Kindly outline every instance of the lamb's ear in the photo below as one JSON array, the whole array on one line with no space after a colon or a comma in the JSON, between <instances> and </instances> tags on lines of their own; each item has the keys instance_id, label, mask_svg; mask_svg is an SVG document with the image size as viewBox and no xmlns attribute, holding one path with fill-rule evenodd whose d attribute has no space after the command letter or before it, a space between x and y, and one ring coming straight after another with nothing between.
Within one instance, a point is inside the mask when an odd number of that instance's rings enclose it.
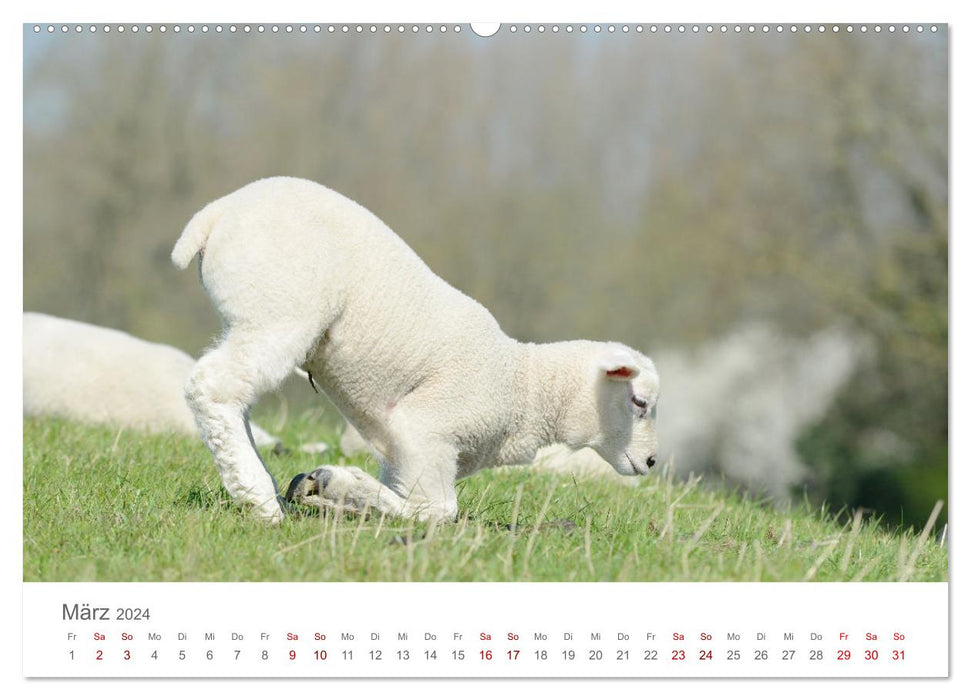
<instances>
[{"instance_id":1,"label":"lamb's ear","mask_svg":"<svg viewBox=\"0 0 971 700\"><path fill-rule=\"evenodd\" d=\"M628 381L636 377L640 371L631 355L625 352L617 351L612 353L601 361L599 366L605 377L610 380L617 381Z\"/></svg>"}]
</instances>

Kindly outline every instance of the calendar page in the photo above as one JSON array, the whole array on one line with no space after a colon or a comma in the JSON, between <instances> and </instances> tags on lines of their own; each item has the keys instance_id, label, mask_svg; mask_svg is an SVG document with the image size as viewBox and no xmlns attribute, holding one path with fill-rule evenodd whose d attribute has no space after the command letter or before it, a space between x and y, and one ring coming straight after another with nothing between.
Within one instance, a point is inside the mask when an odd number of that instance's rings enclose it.
<instances>
[{"instance_id":1,"label":"calendar page","mask_svg":"<svg viewBox=\"0 0 971 700\"><path fill-rule=\"evenodd\" d=\"M121 22L85 19L81 8L69 22L43 16L23 24L23 677L30 679L154 678L427 679L949 678L949 25L945 22L429 22Z\"/></svg>"}]
</instances>

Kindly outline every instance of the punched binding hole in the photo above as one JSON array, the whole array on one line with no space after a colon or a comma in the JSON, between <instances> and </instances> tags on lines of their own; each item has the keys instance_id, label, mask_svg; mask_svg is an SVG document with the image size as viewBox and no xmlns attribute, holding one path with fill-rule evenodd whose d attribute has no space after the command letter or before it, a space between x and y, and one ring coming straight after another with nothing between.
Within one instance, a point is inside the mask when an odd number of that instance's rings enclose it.
<instances>
[{"instance_id":1,"label":"punched binding hole","mask_svg":"<svg viewBox=\"0 0 971 700\"><path fill-rule=\"evenodd\" d=\"M497 33L501 27L500 23L473 23L470 25L472 30L477 36L485 38L491 37Z\"/></svg>"}]
</instances>

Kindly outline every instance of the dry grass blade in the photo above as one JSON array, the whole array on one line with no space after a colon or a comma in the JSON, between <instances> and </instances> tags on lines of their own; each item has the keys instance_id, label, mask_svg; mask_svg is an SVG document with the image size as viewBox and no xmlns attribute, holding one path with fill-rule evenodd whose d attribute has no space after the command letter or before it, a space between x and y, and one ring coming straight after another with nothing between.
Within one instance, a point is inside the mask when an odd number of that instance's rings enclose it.
<instances>
[{"instance_id":1,"label":"dry grass blade","mask_svg":"<svg viewBox=\"0 0 971 700\"><path fill-rule=\"evenodd\" d=\"M524 488L524 484L520 484L516 491L509 529L511 541L515 536L518 525L518 519Z\"/></svg>"},{"instance_id":2,"label":"dry grass blade","mask_svg":"<svg viewBox=\"0 0 971 700\"><path fill-rule=\"evenodd\" d=\"M429 524L422 541L424 545L419 552L421 560L419 568L419 580L426 580L427 573L430 562L430 558L427 554L429 549L434 547L435 543L434 539L440 524L440 520L432 519Z\"/></svg>"},{"instance_id":3,"label":"dry grass blade","mask_svg":"<svg viewBox=\"0 0 971 700\"><path fill-rule=\"evenodd\" d=\"M913 575L916 563L922 549L927 540L932 529L943 507L943 501L938 499L907 561L899 581L908 581Z\"/></svg>"},{"instance_id":4,"label":"dry grass blade","mask_svg":"<svg viewBox=\"0 0 971 700\"><path fill-rule=\"evenodd\" d=\"M855 513L851 530L840 566L841 574L845 576L848 569L854 546L861 530L862 520L862 509L857 509Z\"/></svg>"},{"instance_id":5,"label":"dry grass blade","mask_svg":"<svg viewBox=\"0 0 971 700\"><path fill-rule=\"evenodd\" d=\"M528 538L523 558L523 563L522 572L523 576L528 576L528 564L530 556L536 541L537 535L540 530L556 489L556 484L554 481L548 490L547 496L536 518Z\"/></svg>"},{"instance_id":6,"label":"dry grass blade","mask_svg":"<svg viewBox=\"0 0 971 700\"><path fill-rule=\"evenodd\" d=\"M906 539L902 538L899 544L897 555L897 564L898 579L899 581L906 567L907 553L908 551Z\"/></svg>"},{"instance_id":7,"label":"dry grass blade","mask_svg":"<svg viewBox=\"0 0 971 700\"><path fill-rule=\"evenodd\" d=\"M764 567L772 579L777 580L780 578L777 570L773 567L765 556L764 556L761 544L755 540L754 545L760 568Z\"/></svg>"},{"instance_id":8,"label":"dry grass blade","mask_svg":"<svg viewBox=\"0 0 971 700\"><path fill-rule=\"evenodd\" d=\"M110 449L112 452L116 452L121 436L124 431L124 427L118 430L113 443Z\"/></svg>"},{"instance_id":9,"label":"dry grass blade","mask_svg":"<svg viewBox=\"0 0 971 700\"><path fill-rule=\"evenodd\" d=\"M278 557L288 552L299 548L305 545L320 539L324 537L324 533L321 533L276 551L273 555Z\"/></svg>"},{"instance_id":10,"label":"dry grass blade","mask_svg":"<svg viewBox=\"0 0 971 700\"><path fill-rule=\"evenodd\" d=\"M714 521L721 513L724 509L724 504L718 504L714 511L697 530L691 540L688 546L689 551L695 547L703 535L710 527Z\"/></svg>"},{"instance_id":11,"label":"dry grass blade","mask_svg":"<svg viewBox=\"0 0 971 700\"><path fill-rule=\"evenodd\" d=\"M451 542L453 546L459 542L464 536L469 524L470 512L466 510L458 524Z\"/></svg>"},{"instance_id":12,"label":"dry grass blade","mask_svg":"<svg viewBox=\"0 0 971 700\"><path fill-rule=\"evenodd\" d=\"M339 521L344 519L344 511L345 497L343 494L335 507L330 513L329 519L331 555L337 557L337 533L339 526Z\"/></svg>"},{"instance_id":13,"label":"dry grass blade","mask_svg":"<svg viewBox=\"0 0 971 700\"><path fill-rule=\"evenodd\" d=\"M505 574L508 580L512 580L513 572L513 554L516 538L518 519L524 488L524 484L520 484L516 491L509 529L507 553L504 558L504 566Z\"/></svg>"},{"instance_id":14,"label":"dry grass blade","mask_svg":"<svg viewBox=\"0 0 971 700\"><path fill-rule=\"evenodd\" d=\"M358 520L349 548L349 554L353 555L365 523L368 519L365 515L361 515Z\"/></svg>"},{"instance_id":15,"label":"dry grass blade","mask_svg":"<svg viewBox=\"0 0 971 700\"><path fill-rule=\"evenodd\" d=\"M469 562L474 554L482 545L484 541L484 530L482 524L477 524L476 531L468 550L465 554L459 561L458 566L459 570L463 570Z\"/></svg>"},{"instance_id":16,"label":"dry grass blade","mask_svg":"<svg viewBox=\"0 0 971 700\"><path fill-rule=\"evenodd\" d=\"M488 483L482 491L480 495L474 511L477 515L481 515L482 511L483 504L487 495L492 487L492 483Z\"/></svg>"},{"instance_id":17,"label":"dry grass blade","mask_svg":"<svg viewBox=\"0 0 971 700\"><path fill-rule=\"evenodd\" d=\"M689 487L684 490L676 499L669 504L666 510L665 525L659 537L662 540L666 535L673 538L674 516L674 511L678 506L679 502L689 494L691 489Z\"/></svg>"},{"instance_id":18,"label":"dry grass blade","mask_svg":"<svg viewBox=\"0 0 971 700\"><path fill-rule=\"evenodd\" d=\"M410 521L405 531L404 538L406 553L406 567L404 581L413 581L413 570L415 561L414 521Z\"/></svg>"},{"instance_id":19,"label":"dry grass blade","mask_svg":"<svg viewBox=\"0 0 971 700\"><path fill-rule=\"evenodd\" d=\"M378 522L377 527L374 534L374 539L377 540L381 533L385 524L387 517L387 513L381 512Z\"/></svg>"},{"instance_id":20,"label":"dry grass blade","mask_svg":"<svg viewBox=\"0 0 971 700\"><path fill-rule=\"evenodd\" d=\"M837 538L829 543L827 547L819 557L815 561L802 580L805 582L813 579L816 575L820 567L837 547L840 540Z\"/></svg>"},{"instance_id":21,"label":"dry grass blade","mask_svg":"<svg viewBox=\"0 0 971 700\"><path fill-rule=\"evenodd\" d=\"M617 576L617 580L622 581L631 580L630 570L633 565L635 571L639 564L639 556L636 542L635 542L630 553L625 557Z\"/></svg>"},{"instance_id":22,"label":"dry grass blade","mask_svg":"<svg viewBox=\"0 0 971 700\"><path fill-rule=\"evenodd\" d=\"M682 554L682 570L684 578L690 578L688 560L691 553L705 533L724 508L724 504L718 504L714 511L701 525L696 531L690 542L686 545Z\"/></svg>"},{"instance_id":23,"label":"dry grass blade","mask_svg":"<svg viewBox=\"0 0 971 700\"><path fill-rule=\"evenodd\" d=\"M747 542L743 542L740 546L737 560L734 569L734 573L738 573L740 571L747 549Z\"/></svg>"},{"instance_id":24,"label":"dry grass blade","mask_svg":"<svg viewBox=\"0 0 971 700\"><path fill-rule=\"evenodd\" d=\"M862 569L855 574L851 580L851 582L858 582L862 581L869 571L875 567L879 559L871 559Z\"/></svg>"},{"instance_id":25,"label":"dry grass blade","mask_svg":"<svg viewBox=\"0 0 971 700\"><path fill-rule=\"evenodd\" d=\"M592 516L588 516L586 520L584 539L584 545L586 562L591 576L595 576L595 569L592 558L591 539Z\"/></svg>"}]
</instances>

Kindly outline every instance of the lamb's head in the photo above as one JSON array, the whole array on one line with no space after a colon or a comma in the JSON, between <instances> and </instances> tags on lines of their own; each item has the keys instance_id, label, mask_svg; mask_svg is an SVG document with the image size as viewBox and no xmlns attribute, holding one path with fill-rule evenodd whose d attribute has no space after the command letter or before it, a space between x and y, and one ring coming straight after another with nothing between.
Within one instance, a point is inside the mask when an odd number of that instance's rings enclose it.
<instances>
[{"instance_id":1,"label":"lamb's head","mask_svg":"<svg viewBox=\"0 0 971 700\"><path fill-rule=\"evenodd\" d=\"M620 344L603 344L594 359L587 396L578 397L571 419L574 447L590 446L622 476L645 475L656 463L658 446L656 431L657 406L659 395L659 377L653 362L641 353Z\"/></svg>"}]
</instances>

